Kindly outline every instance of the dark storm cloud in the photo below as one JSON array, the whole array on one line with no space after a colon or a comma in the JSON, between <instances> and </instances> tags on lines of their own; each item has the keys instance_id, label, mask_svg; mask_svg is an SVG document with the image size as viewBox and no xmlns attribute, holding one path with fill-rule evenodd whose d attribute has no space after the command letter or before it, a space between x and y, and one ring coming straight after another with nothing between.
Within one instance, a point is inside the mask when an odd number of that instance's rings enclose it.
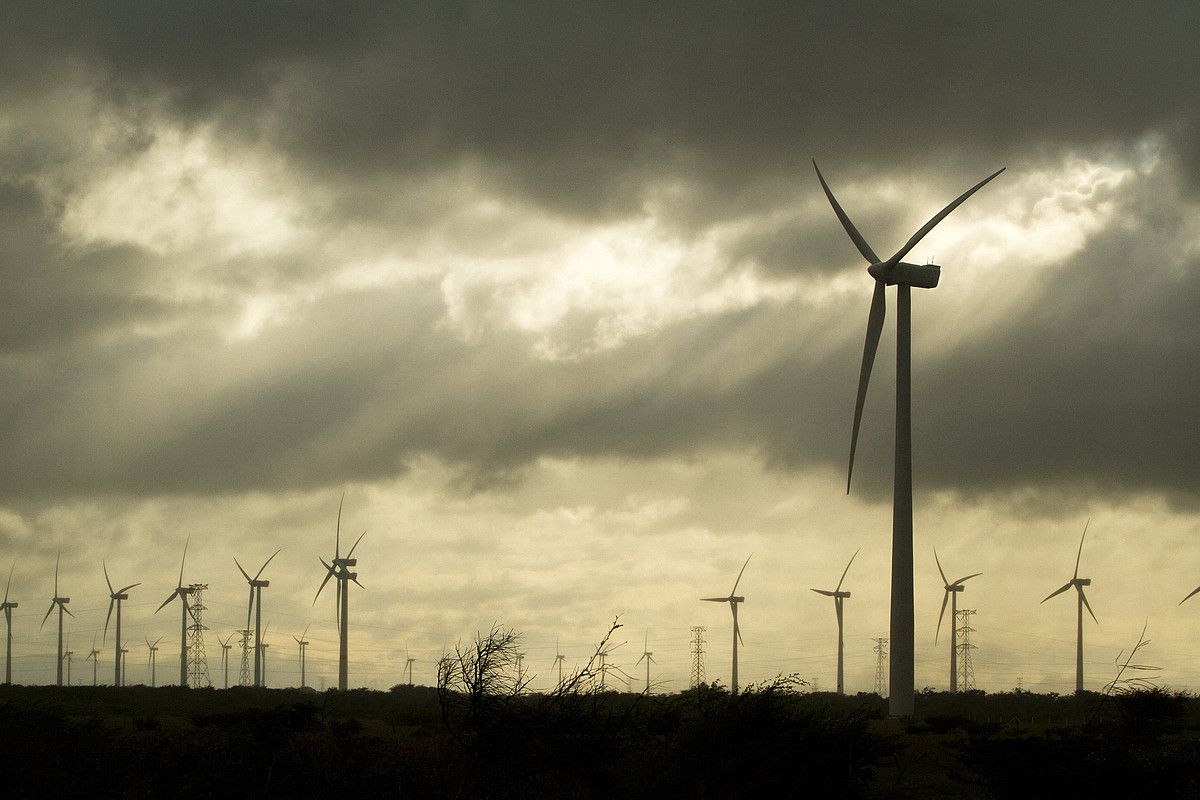
<instances>
[{"instance_id":1,"label":"dark storm cloud","mask_svg":"<svg viewBox=\"0 0 1200 800\"><path fill-rule=\"evenodd\" d=\"M1 43L10 75L29 76L70 58L86 64L116 104L161 95L180 119L220 120L227 129L272 142L332 181L435 169L467 157L485 163L497 185L526 194L561 213L612 214L635 209L653 180L686 175L714 190L714 202L754 201L749 186L808 177L807 157L815 153L843 170L937 166L946 173L970 173L1033 148L1073 148L1128 141L1155 127L1182 143L1195 141L1198 102L1192 77L1193 37L1200 15L1193 3L1156 8L1033 3L1013 4L633 4L620 8L583 3L527 4L483 3L351 7L347 4L122 4L118 7L28 4L9 11Z\"/></svg>"}]
</instances>

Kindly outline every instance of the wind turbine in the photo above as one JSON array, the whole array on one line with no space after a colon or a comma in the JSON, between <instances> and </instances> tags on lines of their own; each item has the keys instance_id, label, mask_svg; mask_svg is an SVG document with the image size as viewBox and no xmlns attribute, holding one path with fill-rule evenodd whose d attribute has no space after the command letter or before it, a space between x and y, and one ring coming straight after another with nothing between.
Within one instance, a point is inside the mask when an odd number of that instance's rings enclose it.
<instances>
[{"instance_id":1,"label":"wind turbine","mask_svg":"<svg viewBox=\"0 0 1200 800\"><path fill-rule=\"evenodd\" d=\"M405 668L408 674L408 685L413 686L413 678L412 667L416 660L410 656L406 645L406 663ZM518 666L523 657L524 653L518 656Z\"/></svg>"},{"instance_id":2,"label":"wind turbine","mask_svg":"<svg viewBox=\"0 0 1200 800\"><path fill-rule=\"evenodd\" d=\"M844 681L843 672L844 654L843 631L843 608L844 600L850 597L851 593L847 591L841 591L841 586L852 563L860 551L861 547L852 556L843 572L835 590L811 589L816 593L834 598L835 610L838 628L837 669L836 691L840 695L844 694Z\"/></svg>"},{"instance_id":3,"label":"wind turbine","mask_svg":"<svg viewBox=\"0 0 1200 800\"><path fill-rule=\"evenodd\" d=\"M115 640L115 653L119 656L115 658L114 686L122 686L121 674L123 666L122 661L119 657L122 645L121 636L121 605L123 601L128 599L128 590L142 584L136 583L114 591L106 569L106 565L102 560L102 566L110 594L110 603L104 631L105 640L109 623L115 605L116 611Z\"/></svg>"},{"instance_id":4,"label":"wind turbine","mask_svg":"<svg viewBox=\"0 0 1200 800\"><path fill-rule=\"evenodd\" d=\"M309 643L305 638L308 629L307 625L300 637L293 636L299 647L299 660L301 676L301 688L305 688L306 683L305 666L305 650Z\"/></svg>"},{"instance_id":5,"label":"wind turbine","mask_svg":"<svg viewBox=\"0 0 1200 800\"><path fill-rule=\"evenodd\" d=\"M1083 587L1091 584L1091 579L1078 577L1079 566L1084 539L1090 520L1085 525L1077 554L1077 558L1072 579L1043 599L1042 603L1049 599L1074 587L1077 592L1077 652L1076 675L1076 693L1081 693L1083 689L1083 610L1085 606L1094 621L1098 623L1084 592Z\"/></svg>"},{"instance_id":6,"label":"wind turbine","mask_svg":"<svg viewBox=\"0 0 1200 800\"><path fill-rule=\"evenodd\" d=\"M97 671L99 650L95 648L96 638L94 634L92 648L85 660L85 664L87 660L93 660L93 687L97 687Z\"/></svg>"},{"instance_id":7,"label":"wind turbine","mask_svg":"<svg viewBox=\"0 0 1200 800\"><path fill-rule=\"evenodd\" d=\"M6 623L6 654L5 685L11 685L11 652L12 638L11 625L12 609L17 608L19 603L9 601L9 591L11 584L11 579L15 565L15 561L10 569L10 573L6 586L3 603L0 606L3 610Z\"/></svg>"},{"instance_id":8,"label":"wind turbine","mask_svg":"<svg viewBox=\"0 0 1200 800\"><path fill-rule=\"evenodd\" d=\"M180 687L188 687L188 647L187 640L188 618L191 611L187 597L196 591L190 586L183 586L182 581L187 549L190 542L190 536L185 543L177 587L158 608L155 613L159 612L178 596L182 604L181 613Z\"/></svg>"},{"instance_id":9,"label":"wind turbine","mask_svg":"<svg viewBox=\"0 0 1200 800\"><path fill-rule=\"evenodd\" d=\"M57 651L57 686L63 686L63 617L64 611L67 615L75 617L65 606L70 602L70 597L60 597L58 589L58 576L61 553L61 549L56 559L54 597L40 627L43 627L50 614L58 606L58 628Z\"/></svg>"},{"instance_id":10,"label":"wind turbine","mask_svg":"<svg viewBox=\"0 0 1200 800\"><path fill-rule=\"evenodd\" d=\"M644 644L644 652L634 666L641 664L643 660L646 662L646 683L645 694L650 695L650 671L651 665L654 661L652 652L648 650L648 633L647 631Z\"/></svg>"},{"instance_id":11,"label":"wind turbine","mask_svg":"<svg viewBox=\"0 0 1200 800\"><path fill-rule=\"evenodd\" d=\"M565 656L559 650L559 641L556 636L556 657L555 662L558 672L558 686L561 687L563 682L563 673L562 675L563 664L565 660Z\"/></svg>"},{"instance_id":12,"label":"wind turbine","mask_svg":"<svg viewBox=\"0 0 1200 800\"><path fill-rule=\"evenodd\" d=\"M122 681L119 686L123 687L126 685L125 680L125 672L126 674L125 666L127 662L127 655L130 651L126 648L122 648L119 655L122 665L121 673L122 677Z\"/></svg>"},{"instance_id":13,"label":"wind turbine","mask_svg":"<svg viewBox=\"0 0 1200 800\"><path fill-rule=\"evenodd\" d=\"M267 651L270 645L266 642L266 636L269 629L269 623L263 631L261 639L257 645L261 653L261 686L266 689L266 657Z\"/></svg>"},{"instance_id":14,"label":"wind turbine","mask_svg":"<svg viewBox=\"0 0 1200 800\"><path fill-rule=\"evenodd\" d=\"M856 445L867 388L886 313L885 286L896 285L898 305L897 321L896 410L890 632L890 687L889 712L891 716L908 717L914 712L915 631L914 627L911 420L911 288L936 288L940 275L940 266L910 264L901 261L930 231L963 202L1004 170L998 170L969 189L935 215L886 261L880 259L867 243L835 198L814 160L819 181L837 217L858 250L869 263L868 272L875 282L868 320L858 388L849 459L847 490L849 494Z\"/></svg>"},{"instance_id":15,"label":"wind turbine","mask_svg":"<svg viewBox=\"0 0 1200 800\"><path fill-rule=\"evenodd\" d=\"M63 657L66 661L67 666L66 669L66 684L69 688L72 684L71 677L71 672L72 658L74 654L72 650L68 649L63 653Z\"/></svg>"},{"instance_id":16,"label":"wind turbine","mask_svg":"<svg viewBox=\"0 0 1200 800\"><path fill-rule=\"evenodd\" d=\"M156 654L159 648L158 645L162 638L161 636L152 643L146 638L146 642L149 652L148 662L151 669L152 681L152 688L156 687Z\"/></svg>"},{"instance_id":17,"label":"wind turbine","mask_svg":"<svg viewBox=\"0 0 1200 800\"><path fill-rule=\"evenodd\" d=\"M740 630L738 623L738 615L737 606L746 599L742 596L736 596L736 590L743 572L753 554L750 555L739 572L729 596L725 597L717 597L701 598L702 601L717 602L725 602L729 603L733 618L733 638L731 692L734 697L738 694L738 644L741 639Z\"/></svg>"},{"instance_id":18,"label":"wind turbine","mask_svg":"<svg viewBox=\"0 0 1200 800\"><path fill-rule=\"evenodd\" d=\"M340 502L335 533L335 555L329 564L319 558L327 573L314 597L313 606L330 578L336 579L337 597L335 611L339 632L339 691L346 691L348 682L348 582L352 581L362 588L362 584L357 580L357 573L349 570L357 565L357 559L352 557L353 552L365 534L365 530L354 543L345 557L340 557L340 521L344 499L344 493Z\"/></svg>"},{"instance_id":19,"label":"wind turbine","mask_svg":"<svg viewBox=\"0 0 1200 800\"><path fill-rule=\"evenodd\" d=\"M980 575L983 573L975 573L959 579L953 582L949 582L940 564L934 547L935 560L942 578L945 592L939 616L937 632L935 634L935 645L940 634L940 628L948 600L950 601L951 609L950 676L950 693L957 693L957 658L956 637L954 628L956 624L957 594L966 588L962 585L969 579Z\"/></svg>"},{"instance_id":20,"label":"wind turbine","mask_svg":"<svg viewBox=\"0 0 1200 800\"><path fill-rule=\"evenodd\" d=\"M270 562L282 549L277 549L265 562L252 579L246 571L235 558L235 564L246 579L250 587L249 602L247 614L247 629L249 625L251 613L257 609L255 616L255 648L254 683L256 687L265 685L262 662L263 658L261 629L261 590L269 586L269 580L260 580L260 576Z\"/></svg>"},{"instance_id":21,"label":"wind turbine","mask_svg":"<svg viewBox=\"0 0 1200 800\"><path fill-rule=\"evenodd\" d=\"M232 639L232 634L222 641L218 636L218 641L222 649L222 661L224 676L224 688L228 690L228 670L229 652L232 646L230 643Z\"/></svg>"}]
</instances>

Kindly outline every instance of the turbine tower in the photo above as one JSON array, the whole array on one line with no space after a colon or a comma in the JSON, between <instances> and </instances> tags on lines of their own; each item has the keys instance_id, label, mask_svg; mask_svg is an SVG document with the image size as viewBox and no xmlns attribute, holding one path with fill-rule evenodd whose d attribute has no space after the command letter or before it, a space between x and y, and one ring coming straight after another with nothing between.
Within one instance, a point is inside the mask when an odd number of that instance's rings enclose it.
<instances>
[{"instance_id":1,"label":"turbine tower","mask_svg":"<svg viewBox=\"0 0 1200 800\"><path fill-rule=\"evenodd\" d=\"M732 590L728 597L719 597L701 598L702 601L717 602L725 602L729 603L733 618L732 676L731 681L731 692L734 697L738 694L738 644L741 639L740 630L738 623L738 604L744 602L745 597L736 595L736 590L743 572L753 554L750 555L739 572Z\"/></svg>"},{"instance_id":2,"label":"turbine tower","mask_svg":"<svg viewBox=\"0 0 1200 800\"><path fill-rule=\"evenodd\" d=\"M319 560L326 569L326 574L314 598L313 606L330 578L335 578L337 593L335 611L339 634L339 691L346 691L348 683L348 584L351 580L362 588L356 572L352 572L351 568L357 566L357 559L352 557L354 550L365 534L365 530L354 543L345 557L340 557L340 522L344 497L344 493L340 502L335 533L335 555L330 564L319 558Z\"/></svg>"},{"instance_id":3,"label":"turbine tower","mask_svg":"<svg viewBox=\"0 0 1200 800\"><path fill-rule=\"evenodd\" d=\"M844 694L844 684L843 671L844 655L843 632L843 601L851 596L850 592L840 590L850 566L860 550L856 550L845 568L835 590L812 589L815 593L834 598L838 631L836 692L840 695Z\"/></svg>"},{"instance_id":4,"label":"turbine tower","mask_svg":"<svg viewBox=\"0 0 1200 800\"><path fill-rule=\"evenodd\" d=\"M860 253L869 263L868 272L875 282L868 320L858 388L849 457L847 488L849 494L856 446L867 388L886 313L885 286L896 285L898 302L897 325L895 462L894 476L890 635L890 685L889 714L898 717L912 716L914 709L915 631L914 627L911 421L911 288L936 288L940 275L940 266L908 264L901 260L938 224L964 201L1003 171L999 170L973 186L935 215L886 261L877 256L836 200L814 160L819 181L837 217Z\"/></svg>"},{"instance_id":5,"label":"turbine tower","mask_svg":"<svg viewBox=\"0 0 1200 800\"><path fill-rule=\"evenodd\" d=\"M156 655L159 648L158 645L162 638L160 637L152 643L146 638L146 642L149 652L148 662L151 669L152 683L152 688L156 687Z\"/></svg>"},{"instance_id":6,"label":"turbine tower","mask_svg":"<svg viewBox=\"0 0 1200 800\"><path fill-rule=\"evenodd\" d=\"M1043 599L1042 603L1049 599L1074 587L1077 592L1077 630L1076 693L1081 693L1083 689L1083 608L1086 606L1094 621L1098 623L1082 588L1091 584L1091 579L1078 577L1079 566L1084 539L1090 520L1085 525L1077 554L1075 569L1072 579Z\"/></svg>"},{"instance_id":7,"label":"turbine tower","mask_svg":"<svg viewBox=\"0 0 1200 800\"><path fill-rule=\"evenodd\" d=\"M179 685L183 687L188 687L188 619L190 612L189 596L195 592L191 585L185 586L182 582L187 549L190 542L190 536L185 542L177 586L155 612L156 614L178 596L181 602L180 676Z\"/></svg>"},{"instance_id":8,"label":"turbine tower","mask_svg":"<svg viewBox=\"0 0 1200 800\"><path fill-rule=\"evenodd\" d=\"M60 597L58 586L58 576L61 553L61 549L56 559L54 597L41 625L43 627L50 614L58 606L58 628L56 669L57 667L57 686L63 686L63 656L64 652L63 641L63 617L64 611L67 615L75 617L65 606L70 602L70 597Z\"/></svg>"},{"instance_id":9,"label":"turbine tower","mask_svg":"<svg viewBox=\"0 0 1200 800\"><path fill-rule=\"evenodd\" d=\"M650 671L651 665L654 661L652 652L648 650L648 630L644 642L644 652L634 666L638 666L644 660L646 663L646 677L645 694L650 695Z\"/></svg>"},{"instance_id":10,"label":"turbine tower","mask_svg":"<svg viewBox=\"0 0 1200 800\"><path fill-rule=\"evenodd\" d=\"M952 631L950 649L950 693L957 693L958 689L957 638L956 632L957 608L957 594L965 590L964 583L971 578L981 575L983 573L974 573L950 583L946 577L934 548L935 561L941 575L944 586L944 594L935 637L935 645L940 634L940 628L949 599L951 608Z\"/></svg>"},{"instance_id":11,"label":"turbine tower","mask_svg":"<svg viewBox=\"0 0 1200 800\"><path fill-rule=\"evenodd\" d=\"M293 639L297 642L299 649L300 679L301 680L300 687L304 689L306 685L305 660L305 651L309 643L305 638L308 629L307 625L300 637L295 637L293 634Z\"/></svg>"},{"instance_id":12,"label":"turbine tower","mask_svg":"<svg viewBox=\"0 0 1200 800\"><path fill-rule=\"evenodd\" d=\"M105 625L103 638L106 639L107 629L115 606L116 612L115 636L114 649L115 647L114 687L123 685L121 676L123 665L119 656L122 647L121 634L121 606L123 601L128 599L128 590L142 584L137 583L124 587L118 590L114 590L107 572L106 565L102 560L102 566L107 585L110 593L110 603Z\"/></svg>"},{"instance_id":13,"label":"turbine tower","mask_svg":"<svg viewBox=\"0 0 1200 800\"><path fill-rule=\"evenodd\" d=\"M281 550L277 549L265 562L252 579L235 558L235 563L249 584L249 602L247 614L247 628L249 628L250 616L257 610L255 614L254 683L254 687L264 686L262 659L263 655L261 616L261 589L269 587L269 580L260 580L260 576L270 562Z\"/></svg>"},{"instance_id":14,"label":"turbine tower","mask_svg":"<svg viewBox=\"0 0 1200 800\"><path fill-rule=\"evenodd\" d=\"M5 685L11 685L11 665L12 633L11 629L12 609L17 608L19 603L9 601L9 591L11 584L11 579L15 565L15 561L10 569L10 573L6 586L3 603L0 606L3 610L6 623L6 652Z\"/></svg>"}]
</instances>

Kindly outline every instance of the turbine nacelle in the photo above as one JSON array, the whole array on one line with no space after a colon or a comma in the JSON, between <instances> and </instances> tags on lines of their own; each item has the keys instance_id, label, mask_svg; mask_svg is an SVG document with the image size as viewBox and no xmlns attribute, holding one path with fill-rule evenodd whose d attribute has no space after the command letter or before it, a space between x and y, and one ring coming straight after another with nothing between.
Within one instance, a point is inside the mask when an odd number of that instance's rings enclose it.
<instances>
[{"instance_id":1,"label":"turbine nacelle","mask_svg":"<svg viewBox=\"0 0 1200 800\"><path fill-rule=\"evenodd\" d=\"M249 585L252 587L258 587L265 588L270 586L270 580L261 580L255 579L250 581Z\"/></svg>"},{"instance_id":2,"label":"turbine nacelle","mask_svg":"<svg viewBox=\"0 0 1200 800\"><path fill-rule=\"evenodd\" d=\"M905 262L900 262L894 265L884 262L873 264L868 267L868 272L872 277L886 285L906 285L911 287L933 289L939 284L941 266L932 264L918 265Z\"/></svg>"},{"instance_id":3,"label":"turbine nacelle","mask_svg":"<svg viewBox=\"0 0 1200 800\"><path fill-rule=\"evenodd\" d=\"M1092 581L1091 579L1083 578L1077 578L1072 580L1072 584L1078 587L1087 586L1091 585Z\"/></svg>"}]
</instances>

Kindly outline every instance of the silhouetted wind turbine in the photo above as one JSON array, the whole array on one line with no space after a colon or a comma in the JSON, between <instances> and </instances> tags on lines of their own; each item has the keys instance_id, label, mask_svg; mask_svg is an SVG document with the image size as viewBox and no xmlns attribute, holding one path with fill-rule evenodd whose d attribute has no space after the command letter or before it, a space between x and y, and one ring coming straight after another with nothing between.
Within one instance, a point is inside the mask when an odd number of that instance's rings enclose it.
<instances>
[{"instance_id":1,"label":"silhouetted wind turbine","mask_svg":"<svg viewBox=\"0 0 1200 800\"><path fill-rule=\"evenodd\" d=\"M889 711L892 716L912 716L914 708L915 631L914 627L911 426L911 287L936 288L940 275L940 266L910 264L901 261L933 228L970 196L1002 172L1003 168L973 186L935 215L886 261L880 259L866 242L835 198L814 160L819 181L840 222L858 250L869 263L868 273L876 281L869 314L857 395L850 451L847 486L849 492L857 440L867 388L886 313L885 285L896 285L898 304L895 457L891 586L890 657L890 688Z\"/></svg>"},{"instance_id":2,"label":"silhouetted wind turbine","mask_svg":"<svg viewBox=\"0 0 1200 800\"><path fill-rule=\"evenodd\" d=\"M953 582L948 581L937 557L936 548L934 548L935 560L942 578L945 590L938 622L938 627L935 636L935 645L940 634L940 627L949 599L951 607L951 626L950 665L950 693L957 693L957 655L955 631L957 606L956 605L957 594L966 588L962 585L969 579L980 575L983 573L975 573L959 579Z\"/></svg>"},{"instance_id":3,"label":"silhouetted wind turbine","mask_svg":"<svg viewBox=\"0 0 1200 800\"><path fill-rule=\"evenodd\" d=\"M413 674L412 667L416 660L410 656L406 645L406 660L405 669L408 674L408 685L413 686ZM519 656L519 661L524 655Z\"/></svg>"},{"instance_id":4,"label":"silhouetted wind turbine","mask_svg":"<svg viewBox=\"0 0 1200 800\"><path fill-rule=\"evenodd\" d=\"M260 576L270 562L282 549L277 549L265 562L252 579L235 558L235 563L249 584L249 602L247 614L247 627L248 629L251 613L255 614L255 648L254 683L255 687L265 685L263 676L262 659L261 614L261 590L269 586L269 580L260 580Z\"/></svg>"},{"instance_id":5,"label":"silhouetted wind turbine","mask_svg":"<svg viewBox=\"0 0 1200 800\"><path fill-rule=\"evenodd\" d=\"M844 694L843 666L844 660L843 629L843 606L844 600L850 597L851 593L847 591L841 591L841 586L852 563L860 550L856 550L844 570L835 590L812 589L815 593L834 598L838 632L837 659L837 671L836 690L839 695Z\"/></svg>"},{"instance_id":6,"label":"silhouetted wind turbine","mask_svg":"<svg viewBox=\"0 0 1200 800\"><path fill-rule=\"evenodd\" d=\"M228 672L229 652L231 648L232 635L229 635L225 640L221 640L218 636L218 641L222 649L222 661L224 676L224 688L228 690Z\"/></svg>"},{"instance_id":7,"label":"silhouetted wind turbine","mask_svg":"<svg viewBox=\"0 0 1200 800\"><path fill-rule=\"evenodd\" d=\"M7 686L11 684L11 657L12 633L11 629L12 609L17 608L19 603L9 601L9 591L11 584L11 579L15 565L15 561L10 569L10 573L6 586L3 603L0 606L3 610L6 623L6 661L5 678L4 682Z\"/></svg>"},{"instance_id":8,"label":"silhouetted wind turbine","mask_svg":"<svg viewBox=\"0 0 1200 800\"><path fill-rule=\"evenodd\" d=\"M151 670L152 682L152 688L156 687L156 655L159 648L158 645L162 638L160 637L152 643L146 638L146 643L149 651L148 662Z\"/></svg>"},{"instance_id":9,"label":"silhouetted wind turbine","mask_svg":"<svg viewBox=\"0 0 1200 800\"><path fill-rule=\"evenodd\" d=\"M266 637L269 630L269 622L263 630L261 639L259 642L258 647L261 652L261 686L266 689L266 655L270 645L266 642Z\"/></svg>"},{"instance_id":10,"label":"silhouetted wind turbine","mask_svg":"<svg viewBox=\"0 0 1200 800\"><path fill-rule=\"evenodd\" d=\"M563 663L565 660L565 656L560 652L559 641L556 636L556 657L555 662L558 672L558 686L561 687L563 682L563 674L562 676Z\"/></svg>"},{"instance_id":11,"label":"silhouetted wind turbine","mask_svg":"<svg viewBox=\"0 0 1200 800\"><path fill-rule=\"evenodd\" d=\"M735 697L738 693L738 644L741 639L740 630L738 623L738 613L737 606L746 599L742 596L736 596L736 590L745 568L753 554L750 555L739 572L729 596L725 597L717 597L701 598L702 601L717 602L725 602L729 603L733 618L733 638L731 692Z\"/></svg>"},{"instance_id":12,"label":"silhouetted wind turbine","mask_svg":"<svg viewBox=\"0 0 1200 800\"><path fill-rule=\"evenodd\" d=\"M644 652L634 666L641 664L643 660L646 662L646 683L645 694L650 695L650 671L651 665L654 661L652 652L648 650L648 630L644 642Z\"/></svg>"},{"instance_id":13,"label":"silhouetted wind turbine","mask_svg":"<svg viewBox=\"0 0 1200 800\"><path fill-rule=\"evenodd\" d=\"M307 625L300 637L295 637L293 634L293 639L297 642L299 649L299 656L301 688L306 687L305 660L305 651L309 643L305 638L308 629Z\"/></svg>"},{"instance_id":14,"label":"silhouetted wind turbine","mask_svg":"<svg viewBox=\"0 0 1200 800\"><path fill-rule=\"evenodd\" d=\"M1082 588L1091 584L1091 579L1078 577L1079 566L1084 539L1090 520L1085 525L1077 554L1077 558L1072 579L1043 599L1042 603L1049 599L1074 587L1077 592L1077 653L1076 676L1076 693L1081 693L1083 689L1083 610L1085 606L1095 622L1098 622Z\"/></svg>"},{"instance_id":15,"label":"silhouetted wind turbine","mask_svg":"<svg viewBox=\"0 0 1200 800\"><path fill-rule=\"evenodd\" d=\"M340 502L335 533L335 555L330 564L319 558L327 573L314 597L313 606L330 578L335 578L337 593L335 610L339 633L339 672L338 685L340 691L346 691L348 683L348 583L352 581L362 587L357 578L357 573L349 570L357 565L357 559L352 557L354 550L365 534L365 530L354 543L345 557L340 557L340 521L344 499L344 494Z\"/></svg>"},{"instance_id":16,"label":"silhouetted wind turbine","mask_svg":"<svg viewBox=\"0 0 1200 800\"><path fill-rule=\"evenodd\" d=\"M97 686L97 671L99 650L95 648L96 637L94 634L92 648L85 660L93 660L93 687Z\"/></svg>"},{"instance_id":17,"label":"silhouetted wind turbine","mask_svg":"<svg viewBox=\"0 0 1200 800\"><path fill-rule=\"evenodd\" d=\"M62 655L66 662L66 684L69 688L72 685L71 674L73 651L68 648Z\"/></svg>"},{"instance_id":18,"label":"silhouetted wind turbine","mask_svg":"<svg viewBox=\"0 0 1200 800\"><path fill-rule=\"evenodd\" d=\"M106 639L108 625L115 605L116 612L115 637L115 659L114 686L121 686L122 660L118 657L122 647L121 634L121 603L128 598L128 590L142 584L136 583L114 591L106 569L106 565L102 560L102 566L110 594L110 603L105 625L103 638Z\"/></svg>"},{"instance_id":19,"label":"silhouetted wind turbine","mask_svg":"<svg viewBox=\"0 0 1200 800\"><path fill-rule=\"evenodd\" d=\"M58 609L57 668L57 686L63 686L63 655L64 651L63 634L63 617L64 611L67 615L75 617L66 607L71 598L59 596L58 583L58 576L61 554L60 550L56 560L54 591L54 597L41 625L42 628L56 605Z\"/></svg>"},{"instance_id":20,"label":"silhouetted wind turbine","mask_svg":"<svg viewBox=\"0 0 1200 800\"><path fill-rule=\"evenodd\" d=\"M187 641L188 617L192 612L187 597L196 591L190 586L183 586L182 581L187 549L190 542L190 536L185 542L177 586L158 608L155 613L161 610L178 596L182 604L181 612L180 687L188 687L188 645Z\"/></svg>"}]
</instances>

